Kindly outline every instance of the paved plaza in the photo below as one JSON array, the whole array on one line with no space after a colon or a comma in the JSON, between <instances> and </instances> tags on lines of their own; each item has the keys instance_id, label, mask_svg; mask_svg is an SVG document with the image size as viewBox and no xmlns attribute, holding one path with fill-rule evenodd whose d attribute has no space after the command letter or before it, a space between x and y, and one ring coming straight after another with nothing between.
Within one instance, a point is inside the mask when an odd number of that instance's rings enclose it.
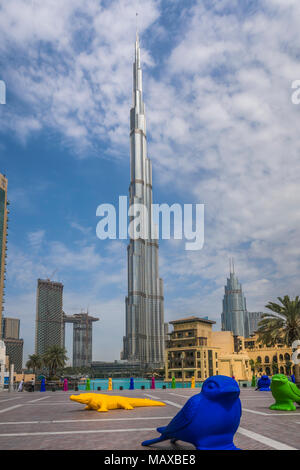
<instances>
[{"instance_id":1,"label":"paved plaza","mask_svg":"<svg viewBox=\"0 0 300 470\"><path fill-rule=\"evenodd\" d=\"M140 442L158 436L156 428L167 424L192 395L200 391L196 389L165 389L147 390L103 391L101 393L153 399L165 402L166 407L148 407L131 410L112 410L104 414L93 410L85 411L83 404L72 402L69 398L72 392L10 392L0 392L0 450L116 450L174 450L195 449L190 445L179 441L174 445L167 441L151 447L141 447ZM300 407L291 412L272 411L267 408L274 401L270 392L261 392L250 389L241 389L241 398L243 412L239 429L235 437L235 445L244 450L300 450Z\"/></svg>"}]
</instances>

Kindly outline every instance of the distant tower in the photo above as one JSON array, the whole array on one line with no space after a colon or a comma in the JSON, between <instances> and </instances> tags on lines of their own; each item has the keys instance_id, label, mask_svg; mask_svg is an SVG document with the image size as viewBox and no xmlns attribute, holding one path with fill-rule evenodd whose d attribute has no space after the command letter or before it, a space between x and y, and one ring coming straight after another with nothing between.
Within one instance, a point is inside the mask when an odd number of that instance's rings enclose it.
<instances>
[{"instance_id":1,"label":"distant tower","mask_svg":"<svg viewBox=\"0 0 300 470\"><path fill-rule=\"evenodd\" d=\"M8 214L9 212L6 206L10 203L7 199L7 189L8 181L4 175L0 174L0 338L1 340L3 330L2 325L2 318L4 307L4 290L5 278L6 266L7 234Z\"/></svg>"},{"instance_id":2,"label":"distant tower","mask_svg":"<svg viewBox=\"0 0 300 470\"><path fill-rule=\"evenodd\" d=\"M23 361L23 339L19 339L20 329L20 320L13 318L3 317L3 338L6 348L6 354L9 358L9 363L14 365L14 370L18 373L22 373Z\"/></svg>"},{"instance_id":3,"label":"distant tower","mask_svg":"<svg viewBox=\"0 0 300 470\"><path fill-rule=\"evenodd\" d=\"M242 287L234 273L234 265L233 260L230 263L230 276L227 280L227 284L225 287L225 292L223 300L223 311L221 316L222 324L222 331L232 331L234 335L238 336L249 337L249 321L245 298L242 291Z\"/></svg>"},{"instance_id":4,"label":"distant tower","mask_svg":"<svg viewBox=\"0 0 300 470\"><path fill-rule=\"evenodd\" d=\"M156 239L152 239L153 234L151 213L152 201L152 166L147 154L146 124L145 107L142 96L142 72L141 68L139 38L137 33L135 47L135 60L133 66L133 106L130 112L130 137L131 179L129 191L130 195L130 206L136 203L145 205L148 210L148 220L141 231L146 235L136 240L131 239L128 248L128 294L126 298L126 335L123 339L123 352L121 357L131 362L137 362L141 364L160 367L164 365L164 312L163 281L159 278L158 259L158 243ZM148 229L145 234L146 224Z\"/></svg>"},{"instance_id":5,"label":"distant tower","mask_svg":"<svg viewBox=\"0 0 300 470\"><path fill-rule=\"evenodd\" d=\"M92 323L97 321L100 319L88 315L88 313L79 313L81 314L68 315L64 314L64 323L73 323L73 367L90 367L92 360Z\"/></svg>"},{"instance_id":6,"label":"distant tower","mask_svg":"<svg viewBox=\"0 0 300 470\"><path fill-rule=\"evenodd\" d=\"M45 353L47 349L55 345L57 346L64 347L64 332L63 309L63 284L56 282L50 281L50 279L44 280L38 279L37 289L36 312L36 322L35 345L35 354L41 355Z\"/></svg>"},{"instance_id":7,"label":"distant tower","mask_svg":"<svg viewBox=\"0 0 300 470\"><path fill-rule=\"evenodd\" d=\"M20 320L18 319L6 317L3 316L2 321L2 328L3 338L8 338L17 339L19 338L20 330Z\"/></svg>"},{"instance_id":8,"label":"distant tower","mask_svg":"<svg viewBox=\"0 0 300 470\"><path fill-rule=\"evenodd\" d=\"M249 336L255 334L256 330L257 331L259 323L262 319L263 312L248 312L249 320Z\"/></svg>"}]
</instances>

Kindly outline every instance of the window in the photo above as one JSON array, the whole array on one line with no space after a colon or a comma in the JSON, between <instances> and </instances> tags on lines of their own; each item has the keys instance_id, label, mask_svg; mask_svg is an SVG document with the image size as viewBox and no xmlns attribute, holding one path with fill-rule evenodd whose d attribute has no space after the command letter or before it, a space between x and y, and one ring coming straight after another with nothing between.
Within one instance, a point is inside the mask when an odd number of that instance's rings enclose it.
<instances>
[{"instance_id":1,"label":"window","mask_svg":"<svg viewBox=\"0 0 300 470\"><path fill-rule=\"evenodd\" d=\"M207 346L207 338L205 337L199 337L198 340L199 345L202 346Z\"/></svg>"}]
</instances>

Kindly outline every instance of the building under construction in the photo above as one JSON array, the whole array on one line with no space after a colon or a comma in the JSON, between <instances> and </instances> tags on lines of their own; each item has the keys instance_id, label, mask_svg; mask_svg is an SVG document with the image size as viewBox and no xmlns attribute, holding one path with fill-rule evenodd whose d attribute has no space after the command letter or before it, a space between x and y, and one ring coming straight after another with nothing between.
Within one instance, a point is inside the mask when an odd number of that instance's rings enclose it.
<instances>
[{"instance_id":1,"label":"building under construction","mask_svg":"<svg viewBox=\"0 0 300 470\"><path fill-rule=\"evenodd\" d=\"M92 360L92 323L100 319L88 315L88 313L79 313L81 314L68 315L64 314L64 323L73 323L73 367L90 367Z\"/></svg>"}]
</instances>

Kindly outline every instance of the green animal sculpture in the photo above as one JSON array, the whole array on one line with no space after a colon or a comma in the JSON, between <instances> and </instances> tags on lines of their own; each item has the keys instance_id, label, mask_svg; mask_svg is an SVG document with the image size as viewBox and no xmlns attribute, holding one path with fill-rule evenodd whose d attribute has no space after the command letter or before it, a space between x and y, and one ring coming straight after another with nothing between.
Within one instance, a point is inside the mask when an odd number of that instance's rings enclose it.
<instances>
[{"instance_id":1,"label":"green animal sculpture","mask_svg":"<svg viewBox=\"0 0 300 470\"><path fill-rule=\"evenodd\" d=\"M283 374L277 374L272 377L271 385L270 386L272 394L275 399L275 403L268 408L272 410L276 410L293 411L297 409L293 402L300 403L300 389Z\"/></svg>"},{"instance_id":2,"label":"green animal sculpture","mask_svg":"<svg viewBox=\"0 0 300 470\"><path fill-rule=\"evenodd\" d=\"M90 379L88 377L86 380L86 385L85 389L86 391L90 391L91 389L90 383Z\"/></svg>"}]
</instances>

